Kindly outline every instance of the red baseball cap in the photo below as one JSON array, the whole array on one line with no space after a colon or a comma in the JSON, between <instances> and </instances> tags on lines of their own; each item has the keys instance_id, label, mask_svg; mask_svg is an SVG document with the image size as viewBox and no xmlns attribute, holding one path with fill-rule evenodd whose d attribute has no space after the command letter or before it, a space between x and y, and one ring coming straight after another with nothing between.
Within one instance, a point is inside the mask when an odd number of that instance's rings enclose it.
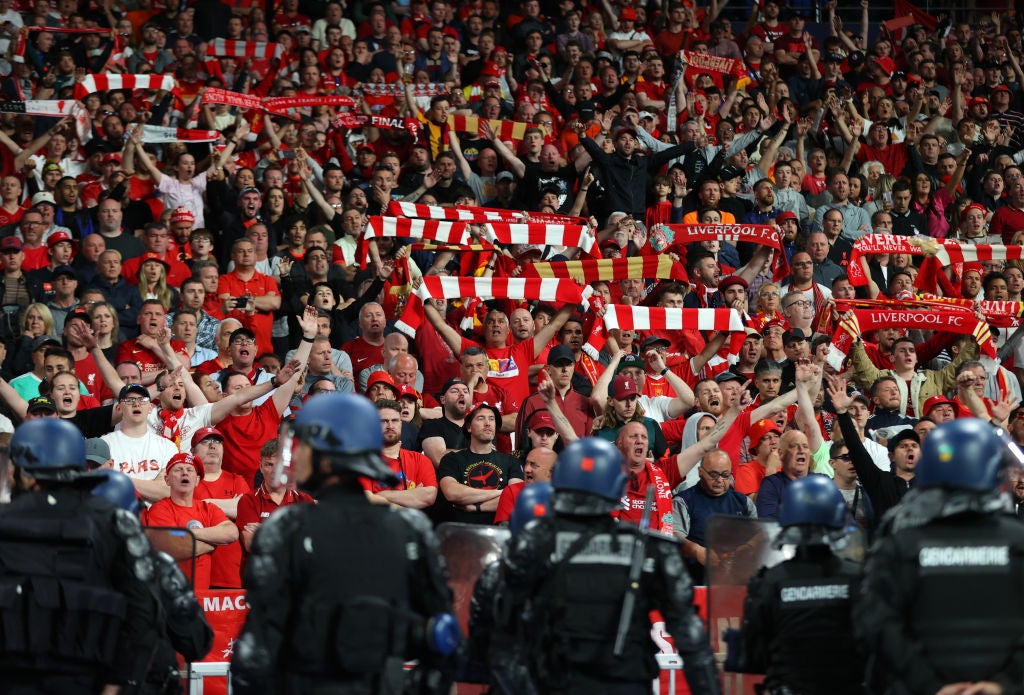
<instances>
[{"instance_id":1,"label":"red baseball cap","mask_svg":"<svg viewBox=\"0 0 1024 695\"><path fill-rule=\"evenodd\" d=\"M399 391L398 396L399 399L408 397L409 398L413 398L417 400L421 400L421 395L414 387L404 384L398 387Z\"/></svg>"},{"instance_id":2,"label":"red baseball cap","mask_svg":"<svg viewBox=\"0 0 1024 695\"><path fill-rule=\"evenodd\" d=\"M755 448L764 436L772 432L781 436L782 432L778 425L772 419L762 419L752 424L748 431L751 447Z\"/></svg>"},{"instance_id":3,"label":"red baseball cap","mask_svg":"<svg viewBox=\"0 0 1024 695\"><path fill-rule=\"evenodd\" d=\"M202 480L205 474L203 463L199 457L189 452L179 452L170 458L166 466L167 472L176 465L180 464L184 464L193 466L197 473L200 481Z\"/></svg>"},{"instance_id":4,"label":"red baseball cap","mask_svg":"<svg viewBox=\"0 0 1024 695\"><path fill-rule=\"evenodd\" d=\"M366 392L369 392L372 386L378 383L383 383L387 385L393 390L395 399L399 396L399 388L398 386L388 372L381 370L374 372L369 376L366 387Z\"/></svg>"},{"instance_id":5,"label":"red baseball cap","mask_svg":"<svg viewBox=\"0 0 1024 695\"><path fill-rule=\"evenodd\" d=\"M617 400L623 400L630 396L638 396L639 394L636 381L632 377L625 375L621 375L616 377L612 383L613 389L613 397Z\"/></svg>"},{"instance_id":6,"label":"red baseball cap","mask_svg":"<svg viewBox=\"0 0 1024 695\"><path fill-rule=\"evenodd\" d=\"M193 435L191 442L191 446L194 446L209 438L214 437L223 441L225 438L222 432L215 427L211 426L207 426L199 429Z\"/></svg>"}]
</instances>

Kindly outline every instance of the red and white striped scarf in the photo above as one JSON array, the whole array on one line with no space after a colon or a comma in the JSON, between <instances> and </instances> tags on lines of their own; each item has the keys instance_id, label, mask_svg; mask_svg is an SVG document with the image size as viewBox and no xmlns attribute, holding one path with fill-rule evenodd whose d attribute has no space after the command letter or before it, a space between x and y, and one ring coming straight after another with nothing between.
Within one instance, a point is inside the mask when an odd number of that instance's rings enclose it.
<instances>
[{"instance_id":1,"label":"red and white striped scarf","mask_svg":"<svg viewBox=\"0 0 1024 695\"><path fill-rule=\"evenodd\" d=\"M134 90L138 89L172 91L176 90L177 84L173 76L160 74L88 74L75 84L73 97L80 100L91 93L125 89Z\"/></svg>"},{"instance_id":2,"label":"red and white striped scarf","mask_svg":"<svg viewBox=\"0 0 1024 695\"><path fill-rule=\"evenodd\" d=\"M435 241L445 244L467 244L471 241L468 226L465 222L452 222L440 220L428 220L399 217L370 216L362 237L367 238L394 237L422 239Z\"/></svg>"},{"instance_id":3,"label":"red and white striped scarf","mask_svg":"<svg viewBox=\"0 0 1024 695\"><path fill-rule=\"evenodd\" d=\"M267 98L263 100L263 109L271 113L282 115L290 115L289 110L324 105L348 108L355 108L355 101L351 97L338 95L324 95L306 96L300 96Z\"/></svg>"},{"instance_id":4,"label":"red and white striped scarf","mask_svg":"<svg viewBox=\"0 0 1024 695\"><path fill-rule=\"evenodd\" d=\"M399 201L390 201L387 214L391 215L429 219L444 219L477 223L494 222L522 223L531 222L542 222L584 225L588 224L587 218L551 213L542 213L496 209L473 206L457 206L452 208Z\"/></svg>"},{"instance_id":5,"label":"red and white striped scarf","mask_svg":"<svg viewBox=\"0 0 1024 695\"><path fill-rule=\"evenodd\" d=\"M742 316L735 309L675 308L620 305L609 305L606 309L604 316L605 327L610 330L616 329L642 331L686 330L739 332L745 330Z\"/></svg>"},{"instance_id":6,"label":"red and white striped scarf","mask_svg":"<svg viewBox=\"0 0 1024 695\"><path fill-rule=\"evenodd\" d=\"M896 326L907 329L936 330L965 335L969 334L974 336L984 354L994 358L995 350L989 325L986 321L981 321L968 309L952 306L947 307L937 306L919 309L907 308L897 301L887 305L879 299L879 308L853 308L853 319L841 319L830 346L827 360L836 370L840 370L857 336L877 329ZM837 310L844 314L850 307L842 302L837 302Z\"/></svg>"},{"instance_id":7,"label":"red and white striped scarf","mask_svg":"<svg viewBox=\"0 0 1024 695\"><path fill-rule=\"evenodd\" d=\"M252 58L260 60L280 59L284 52L284 48L281 44L275 43L244 41L218 38L207 43L205 56L245 58Z\"/></svg>"},{"instance_id":8,"label":"red and white striped scarf","mask_svg":"<svg viewBox=\"0 0 1024 695\"><path fill-rule=\"evenodd\" d=\"M938 249L934 255L942 266L953 266L958 275L962 275L962 265L967 262L977 262L991 260L1011 260L1024 258L1024 247L1019 245L1009 246L1001 244L961 245L957 241L914 238L920 244ZM924 256L924 251L921 246L910 243L911 237L887 234L867 234L856 241L851 252L848 265L848 274L851 284L858 286L866 285L869 281L861 266L861 256L868 255L897 253Z\"/></svg>"},{"instance_id":9,"label":"red and white striped scarf","mask_svg":"<svg viewBox=\"0 0 1024 695\"><path fill-rule=\"evenodd\" d=\"M400 83L388 84L363 83L359 90L366 96L403 96L405 93L405 85ZM448 94L448 90L443 83L428 83L426 84L414 84L410 85L414 97L438 96L439 95Z\"/></svg>"},{"instance_id":10,"label":"red and white striped scarf","mask_svg":"<svg viewBox=\"0 0 1024 695\"><path fill-rule=\"evenodd\" d=\"M919 293L920 299L929 302L937 302L972 309L976 303L990 325L999 328L1015 328L1021 324L1021 320L1024 315L1024 302L982 300L977 302L963 298L938 296L925 293Z\"/></svg>"},{"instance_id":11,"label":"red and white striped scarf","mask_svg":"<svg viewBox=\"0 0 1024 695\"><path fill-rule=\"evenodd\" d=\"M550 303L561 303L580 304L585 296L589 296L589 289L585 292L579 284L569 279L461 277L425 276L414 294L410 295L401 318L395 328L413 337L423 320L423 302L431 298L443 298L451 300L460 298L491 299L537 300Z\"/></svg>"},{"instance_id":12,"label":"red and white striped scarf","mask_svg":"<svg viewBox=\"0 0 1024 695\"><path fill-rule=\"evenodd\" d=\"M163 126L146 125L143 131L142 138L143 143L165 143L182 141L189 142L212 142L218 140L222 134L216 130L188 129Z\"/></svg>"},{"instance_id":13,"label":"red and white striped scarf","mask_svg":"<svg viewBox=\"0 0 1024 695\"><path fill-rule=\"evenodd\" d=\"M486 238L493 243L542 245L578 247L589 253L597 241L588 225L572 225L541 222L520 223L490 222L484 225L484 233Z\"/></svg>"},{"instance_id":14,"label":"red and white striped scarf","mask_svg":"<svg viewBox=\"0 0 1024 695\"><path fill-rule=\"evenodd\" d=\"M584 284L588 284L599 281L614 282L624 279L666 279L687 282L688 278L682 265L673 261L670 257L663 255L610 259L594 259L558 262L546 262L529 264L522 267L521 277L535 277L550 278L555 277L570 278Z\"/></svg>"},{"instance_id":15,"label":"red and white striped scarf","mask_svg":"<svg viewBox=\"0 0 1024 695\"><path fill-rule=\"evenodd\" d=\"M773 279L777 282L789 275L788 259L784 250L782 234L777 227L765 224L674 224L664 226L675 233L674 242L683 245L695 242L716 240L734 242L746 242L769 246L776 250L772 263Z\"/></svg>"},{"instance_id":16,"label":"red and white striped scarf","mask_svg":"<svg viewBox=\"0 0 1024 695\"><path fill-rule=\"evenodd\" d=\"M410 132L414 138L418 136L421 125L415 118L388 117L383 115L342 112L332 122L331 127L335 129L345 128L351 130L368 126L380 129L397 131L406 130Z\"/></svg>"}]
</instances>

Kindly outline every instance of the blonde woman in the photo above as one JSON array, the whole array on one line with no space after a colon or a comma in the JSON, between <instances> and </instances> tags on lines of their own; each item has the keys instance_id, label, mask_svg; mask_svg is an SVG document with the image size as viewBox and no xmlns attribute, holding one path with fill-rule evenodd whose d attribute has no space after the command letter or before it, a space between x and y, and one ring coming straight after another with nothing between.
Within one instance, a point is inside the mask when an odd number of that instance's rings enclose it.
<instances>
[{"instance_id":1,"label":"blonde woman","mask_svg":"<svg viewBox=\"0 0 1024 695\"><path fill-rule=\"evenodd\" d=\"M114 361L119 337L120 328L116 310L109 302L99 302L92 305L88 309L97 343L109 360Z\"/></svg>"},{"instance_id":2,"label":"blonde woman","mask_svg":"<svg viewBox=\"0 0 1024 695\"><path fill-rule=\"evenodd\" d=\"M169 268L169 264L155 253L146 254L147 258L141 264L138 274L138 287L142 300L153 299L159 300L167 312L178 305L178 292L167 285L167 272Z\"/></svg>"},{"instance_id":3,"label":"blonde woman","mask_svg":"<svg viewBox=\"0 0 1024 695\"><path fill-rule=\"evenodd\" d=\"M53 338L56 342L55 326L52 314L49 308L41 303L31 303L22 313L19 323L21 336L14 342L13 346L9 349L5 364L10 373L18 375L31 371L34 367L32 359L33 347L37 340L44 337Z\"/></svg>"}]
</instances>

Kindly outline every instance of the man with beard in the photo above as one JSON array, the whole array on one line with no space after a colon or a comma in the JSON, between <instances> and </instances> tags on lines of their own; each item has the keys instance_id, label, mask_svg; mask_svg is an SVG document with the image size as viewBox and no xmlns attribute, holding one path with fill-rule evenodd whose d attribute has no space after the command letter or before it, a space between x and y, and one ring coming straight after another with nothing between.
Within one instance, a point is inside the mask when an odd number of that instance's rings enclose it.
<instances>
[{"instance_id":1,"label":"man with beard","mask_svg":"<svg viewBox=\"0 0 1024 695\"><path fill-rule=\"evenodd\" d=\"M463 427L467 413L472 404L472 395L466 383L460 377L453 377L445 383L439 398L442 409L442 417L425 420L420 431L417 447L437 466L445 455L466 446L466 440Z\"/></svg>"},{"instance_id":2,"label":"man with beard","mask_svg":"<svg viewBox=\"0 0 1024 695\"><path fill-rule=\"evenodd\" d=\"M474 407L483 403L493 405L502 415L498 427L495 444L500 452L512 454L511 439L507 433L512 431L516 421L517 409L514 409L507 393L502 387L488 381L489 365L486 352L480 347L469 347L461 355L461 375L472 395L472 403Z\"/></svg>"},{"instance_id":3,"label":"man with beard","mask_svg":"<svg viewBox=\"0 0 1024 695\"><path fill-rule=\"evenodd\" d=\"M195 556L179 561L179 566L192 583L196 591L206 591L210 588L213 563L212 553L219 547L237 542L239 534L235 525L217 506L196 498L197 485L202 481L204 475L203 462L191 453L176 453L167 463L164 479L169 489L169 497L162 499L144 513L144 526L187 527L195 539Z\"/></svg>"},{"instance_id":4,"label":"man with beard","mask_svg":"<svg viewBox=\"0 0 1024 695\"><path fill-rule=\"evenodd\" d=\"M509 484L502 492L495 515L494 521L496 525L507 526L519 496L527 486L537 483L550 483L554 467L557 461L558 456L555 451L547 447L538 447L530 450L523 464L524 482Z\"/></svg>"},{"instance_id":5,"label":"man with beard","mask_svg":"<svg viewBox=\"0 0 1024 695\"><path fill-rule=\"evenodd\" d=\"M108 444L114 469L126 474L132 479L140 497L151 503L167 497L168 489L162 475L169 459L179 451L173 443L151 431L148 425L148 417L153 407L147 388L139 384L131 384L121 388L115 408L121 417L121 428L102 437Z\"/></svg>"},{"instance_id":6,"label":"man with beard","mask_svg":"<svg viewBox=\"0 0 1024 695\"><path fill-rule=\"evenodd\" d=\"M399 480L395 486L386 486L379 481L364 478L359 481L365 490L375 496L380 501L407 508L423 510L432 506L437 498L437 482L434 466L430 459L421 453L402 448L401 444L402 434L401 404L392 399L379 399L375 404L380 416L383 440L382 459Z\"/></svg>"},{"instance_id":7,"label":"man with beard","mask_svg":"<svg viewBox=\"0 0 1024 695\"><path fill-rule=\"evenodd\" d=\"M216 255L218 259L221 259L222 269L226 271L228 259L232 258L231 252L234 242L244 237L247 230L251 225L259 221L259 214L262 203L262 195L258 188L250 186L239 191L237 202L237 210L234 214L230 213L225 214L225 220Z\"/></svg>"},{"instance_id":8,"label":"man with beard","mask_svg":"<svg viewBox=\"0 0 1024 695\"><path fill-rule=\"evenodd\" d=\"M504 310L495 306L489 309L484 319L484 345L480 345L471 340L463 338L461 334L445 322L443 317L431 303L427 302L424 307L427 319L454 352L461 355L465 349L472 346L483 347L488 356L491 368L489 376L505 389L512 400L513 408L517 410L530 393L529 380L529 368L539 356L573 313L576 308L570 303L561 308L552 321L536 332L534 338L508 345L508 338L510 329L508 317Z\"/></svg>"},{"instance_id":9,"label":"man with beard","mask_svg":"<svg viewBox=\"0 0 1024 695\"><path fill-rule=\"evenodd\" d=\"M500 410L491 405L482 402L467 414L464 427L468 437L468 448L446 454L439 465L437 474L444 499L451 505L455 521L465 523L492 524L501 492L508 485L523 481L524 474L519 461L510 455L496 451L493 444L501 418Z\"/></svg>"},{"instance_id":10,"label":"man with beard","mask_svg":"<svg viewBox=\"0 0 1024 695\"><path fill-rule=\"evenodd\" d=\"M516 189L516 195L525 209L538 210L542 192L546 186L553 185L558 188L559 212L572 204L572 194L578 174L589 162L589 156L581 154L574 162L563 167L558 166L561 156L556 146L550 144L542 146L537 162L520 159L498 136L486 121L482 128L482 132L508 164L511 170L519 180Z\"/></svg>"},{"instance_id":11,"label":"man with beard","mask_svg":"<svg viewBox=\"0 0 1024 695\"><path fill-rule=\"evenodd\" d=\"M128 361L137 363L142 371L144 383L153 383L158 372L165 368L165 358L161 355L160 346L168 332L166 326L166 310L159 300L145 300L139 312L137 320L140 331L139 337L123 342L118 348L115 362L119 363ZM184 343L171 339L170 344L174 353L184 357L187 365L188 358Z\"/></svg>"},{"instance_id":12,"label":"man with beard","mask_svg":"<svg viewBox=\"0 0 1024 695\"><path fill-rule=\"evenodd\" d=\"M854 399L846 393L846 379L841 377L829 377L828 393L838 420L843 439L846 443L859 480L872 502L877 518L882 518L888 510L900 502L913 483L917 462L920 456L920 439L917 433L910 429L903 430L887 441L892 470L887 472L878 469L865 448L848 410Z\"/></svg>"},{"instance_id":13,"label":"man with beard","mask_svg":"<svg viewBox=\"0 0 1024 695\"><path fill-rule=\"evenodd\" d=\"M757 519L776 519L785 488L794 481L809 474L811 463L811 454L808 438L801 431L791 430L783 434L779 442L779 453L781 461L781 469L776 473L766 476L759 487L756 500Z\"/></svg>"}]
</instances>

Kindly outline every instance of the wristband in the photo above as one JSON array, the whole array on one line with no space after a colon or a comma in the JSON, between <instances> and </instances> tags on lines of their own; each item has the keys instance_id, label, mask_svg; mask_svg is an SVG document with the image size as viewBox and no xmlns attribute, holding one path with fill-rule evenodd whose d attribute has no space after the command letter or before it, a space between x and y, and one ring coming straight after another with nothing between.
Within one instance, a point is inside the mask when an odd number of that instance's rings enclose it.
<instances>
[{"instance_id":1,"label":"wristband","mask_svg":"<svg viewBox=\"0 0 1024 695\"><path fill-rule=\"evenodd\" d=\"M274 375L269 382L274 389L278 388L280 385L276 375Z\"/></svg>"},{"instance_id":2,"label":"wristband","mask_svg":"<svg viewBox=\"0 0 1024 695\"><path fill-rule=\"evenodd\" d=\"M662 376L664 376L669 370L669 368L667 366L661 370L659 374Z\"/></svg>"},{"instance_id":3,"label":"wristband","mask_svg":"<svg viewBox=\"0 0 1024 695\"><path fill-rule=\"evenodd\" d=\"M989 419L989 424L993 427L997 429L1002 429L1003 426L999 423L993 418Z\"/></svg>"},{"instance_id":4,"label":"wristband","mask_svg":"<svg viewBox=\"0 0 1024 695\"><path fill-rule=\"evenodd\" d=\"M482 512L481 503L476 503L475 506L475 508L477 512Z\"/></svg>"},{"instance_id":5,"label":"wristband","mask_svg":"<svg viewBox=\"0 0 1024 695\"><path fill-rule=\"evenodd\" d=\"M303 342L314 343L314 339L303 336L300 341Z\"/></svg>"}]
</instances>

